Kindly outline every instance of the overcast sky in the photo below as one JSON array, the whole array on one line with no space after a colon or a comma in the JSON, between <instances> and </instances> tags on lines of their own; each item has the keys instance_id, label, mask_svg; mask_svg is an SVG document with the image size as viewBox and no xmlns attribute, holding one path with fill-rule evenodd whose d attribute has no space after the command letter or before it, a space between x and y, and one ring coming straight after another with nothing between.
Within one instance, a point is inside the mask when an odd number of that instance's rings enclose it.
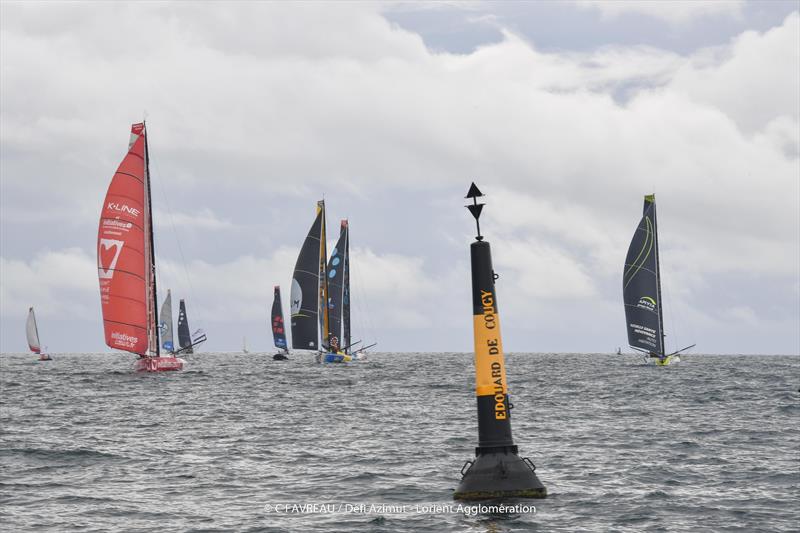
<instances>
[{"instance_id":1,"label":"overcast sky","mask_svg":"<svg viewBox=\"0 0 800 533\"><path fill-rule=\"evenodd\" d=\"M208 351L238 351L245 335L252 350L272 349L267 315L275 283L288 292L295 257L314 216L315 202L325 196L332 247L341 217L350 219L355 337L379 341L383 351L470 351L472 347L469 250L475 227L462 199L473 179L487 196L481 227L493 250L505 349L534 352L610 352L627 343L621 288L622 264L647 193L657 193L667 348L697 343L699 353L800 353L800 6L797 1L583 2L494 3L184 2L0 3L0 351L25 351L24 322L29 305L36 308L43 343L56 352L104 351L95 251L99 214L109 181L127 148L130 124L148 118L160 288L186 299L191 325L208 331Z\"/></svg>"}]
</instances>

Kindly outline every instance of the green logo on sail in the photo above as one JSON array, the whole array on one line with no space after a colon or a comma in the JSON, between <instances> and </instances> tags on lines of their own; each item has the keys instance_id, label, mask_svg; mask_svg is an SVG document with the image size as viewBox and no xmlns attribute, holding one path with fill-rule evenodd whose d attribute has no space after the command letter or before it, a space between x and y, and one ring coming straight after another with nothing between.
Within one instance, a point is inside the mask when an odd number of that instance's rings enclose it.
<instances>
[{"instance_id":1,"label":"green logo on sail","mask_svg":"<svg viewBox=\"0 0 800 533\"><path fill-rule=\"evenodd\" d=\"M657 306L656 300L651 297L647 296L643 296L639 299L637 307L651 311L655 311Z\"/></svg>"}]
</instances>

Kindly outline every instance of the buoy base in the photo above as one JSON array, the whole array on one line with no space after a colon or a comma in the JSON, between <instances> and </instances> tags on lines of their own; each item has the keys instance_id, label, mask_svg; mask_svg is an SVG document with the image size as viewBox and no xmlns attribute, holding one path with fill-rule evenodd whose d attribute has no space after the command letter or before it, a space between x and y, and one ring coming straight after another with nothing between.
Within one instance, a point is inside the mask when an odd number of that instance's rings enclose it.
<instances>
[{"instance_id":1,"label":"buoy base","mask_svg":"<svg viewBox=\"0 0 800 533\"><path fill-rule=\"evenodd\" d=\"M184 359L170 356L162 356L160 357L144 357L137 360L134 367L136 372L151 372L174 371L179 371L183 369Z\"/></svg>"},{"instance_id":2,"label":"buoy base","mask_svg":"<svg viewBox=\"0 0 800 533\"><path fill-rule=\"evenodd\" d=\"M454 500L478 500L512 498L534 498L539 499L546 498L547 492L544 486L535 475L533 463L529 459L518 457L516 445L496 448L476 448L476 460L468 462L469 466L465 473L462 468L463 477L454 494Z\"/></svg>"}]
</instances>

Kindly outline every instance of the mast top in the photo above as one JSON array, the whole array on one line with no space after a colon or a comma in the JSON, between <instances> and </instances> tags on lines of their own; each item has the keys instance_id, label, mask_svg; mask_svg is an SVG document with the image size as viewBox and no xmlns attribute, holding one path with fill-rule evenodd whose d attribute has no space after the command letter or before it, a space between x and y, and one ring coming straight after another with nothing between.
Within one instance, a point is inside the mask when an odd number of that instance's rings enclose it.
<instances>
[{"instance_id":1,"label":"mast top","mask_svg":"<svg viewBox=\"0 0 800 533\"><path fill-rule=\"evenodd\" d=\"M479 218L485 204L479 204L477 200L478 197L484 197L483 193L477 187L473 181L465 198L473 200L473 204L466 206L474 217L476 221L477 232L476 239L478 241L482 241L483 237L480 232Z\"/></svg>"}]
</instances>

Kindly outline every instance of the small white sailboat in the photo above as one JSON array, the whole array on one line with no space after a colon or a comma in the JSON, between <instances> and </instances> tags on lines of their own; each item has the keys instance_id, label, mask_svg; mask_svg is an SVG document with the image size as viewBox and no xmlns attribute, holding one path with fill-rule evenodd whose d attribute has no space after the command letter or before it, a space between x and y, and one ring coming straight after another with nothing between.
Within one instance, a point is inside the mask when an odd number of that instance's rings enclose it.
<instances>
[{"instance_id":1,"label":"small white sailboat","mask_svg":"<svg viewBox=\"0 0 800 533\"><path fill-rule=\"evenodd\" d=\"M248 354L250 353L247 347L246 337L243 337L243 340L242 351L244 354Z\"/></svg>"},{"instance_id":2,"label":"small white sailboat","mask_svg":"<svg viewBox=\"0 0 800 533\"><path fill-rule=\"evenodd\" d=\"M30 350L35 354L39 354L39 361L47 361L53 359L46 352L42 350L38 332L37 324L33 307L30 307L26 323L26 333Z\"/></svg>"}]
</instances>

